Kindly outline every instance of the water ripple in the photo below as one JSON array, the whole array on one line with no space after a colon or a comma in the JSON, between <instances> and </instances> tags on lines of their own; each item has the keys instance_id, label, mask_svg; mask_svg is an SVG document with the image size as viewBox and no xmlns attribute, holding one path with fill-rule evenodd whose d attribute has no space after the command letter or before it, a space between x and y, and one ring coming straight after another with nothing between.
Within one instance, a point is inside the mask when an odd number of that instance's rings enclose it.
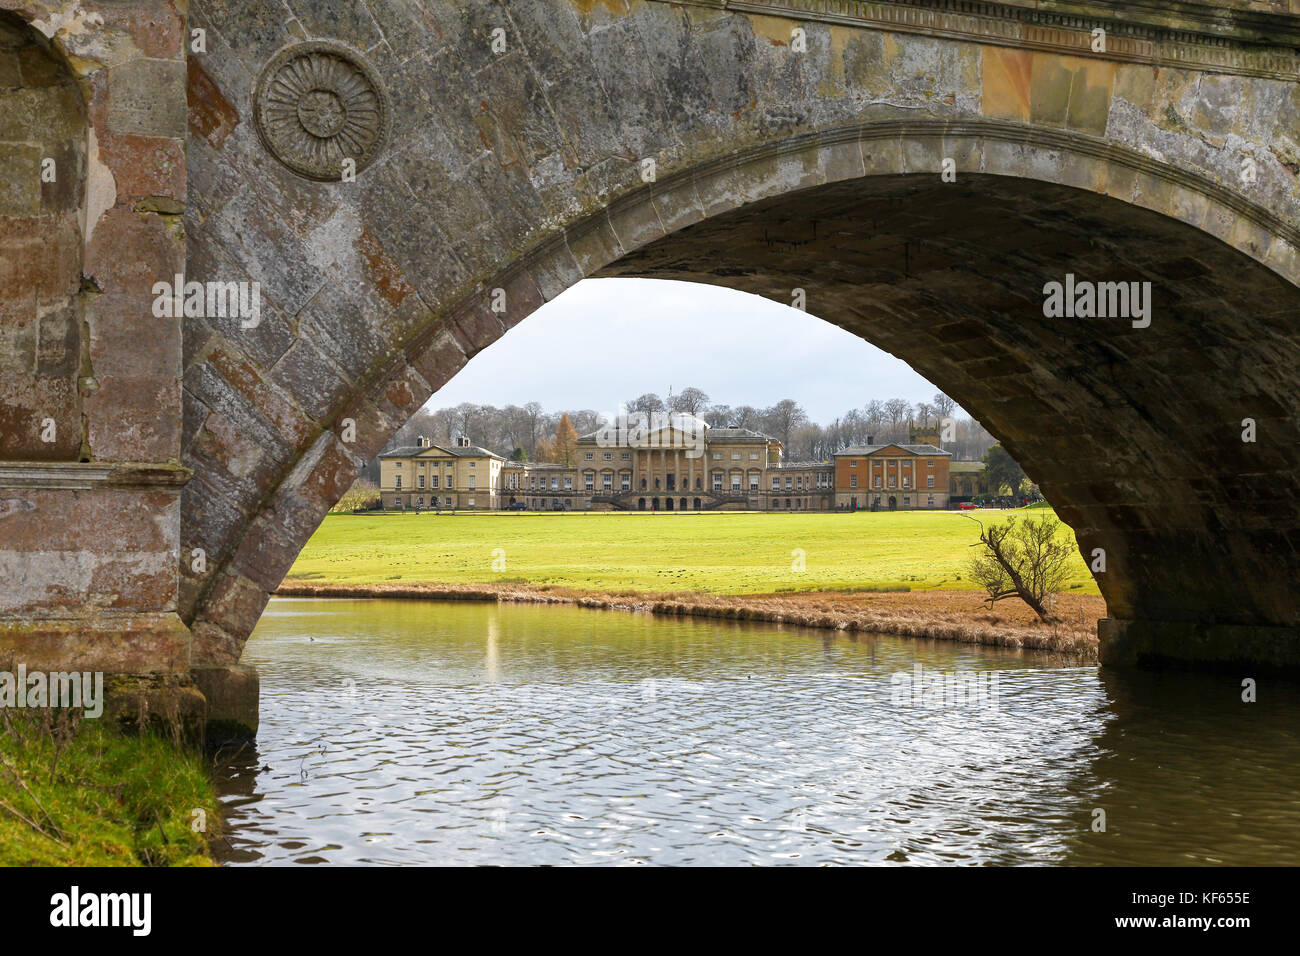
<instances>
[{"instance_id":1,"label":"water ripple","mask_svg":"<svg viewBox=\"0 0 1300 956\"><path fill-rule=\"evenodd\" d=\"M228 831L220 853L227 864L824 864L1295 863L1300 837L1296 687L1278 685L1270 702L1243 706L1230 682L1196 678L1155 680L1060 666L1032 654L930 642L564 608L381 602L275 600L245 652L262 674L262 725L256 753L246 751L220 768ZM894 681L920 664L926 674L997 675L997 710L967 700L936 708L898 700ZM1106 811L1106 832L1092 829L1096 809Z\"/></svg>"}]
</instances>

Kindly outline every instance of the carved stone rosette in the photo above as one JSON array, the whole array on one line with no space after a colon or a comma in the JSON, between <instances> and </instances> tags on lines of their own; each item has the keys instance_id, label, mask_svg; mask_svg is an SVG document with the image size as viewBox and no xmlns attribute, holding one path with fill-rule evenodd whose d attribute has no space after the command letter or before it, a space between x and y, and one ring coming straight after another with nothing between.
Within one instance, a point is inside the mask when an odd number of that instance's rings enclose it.
<instances>
[{"instance_id":1,"label":"carved stone rosette","mask_svg":"<svg viewBox=\"0 0 1300 956\"><path fill-rule=\"evenodd\" d=\"M390 111L387 95L374 71L359 54L339 44L324 42L301 42L279 52L261 72L254 98L254 122L267 149L286 166L303 177L333 182L341 179L350 158L358 173L376 157L388 130Z\"/></svg>"}]
</instances>

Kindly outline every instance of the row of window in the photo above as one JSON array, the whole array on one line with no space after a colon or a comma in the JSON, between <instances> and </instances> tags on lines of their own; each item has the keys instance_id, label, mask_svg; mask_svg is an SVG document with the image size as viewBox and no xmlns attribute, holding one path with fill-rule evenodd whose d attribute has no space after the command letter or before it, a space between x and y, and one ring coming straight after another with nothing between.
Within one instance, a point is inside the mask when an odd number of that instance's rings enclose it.
<instances>
[{"instance_id":1,"label":"row of window","mask_svg":"<svg viewBox=\"0 0 1300 956\"><path fill-rule=\"evenodd\" d=\"M546 490L548 481L545 476L529 475L525 484L523 475L510 474L505 483L507 490ZM784 486L786 490L811 490L813 486L812 476L784 476ZM816 487L826 489L831 488L831 474L823 472L817 474ZM603 490L613 491L614 473L602 472L600 477ZM620 490L627 491L631 486L631 473L619 472L618 479ZM595 473L585 471L582 477L585 490L592 491L595 485ZM714 490L722 490L725 476L723 472L712 472L712 485ZM748 476L748 486L750 490L758 490L760 478L759 472L750 472ZM731 485L734 490L740 490L743 477L742 473L736 472L731 475ZM561 489L561 477L551 476L549 486L553 492ZM573 491L573 476L567 474L563 479L563 490ZM771 490L781 490L781 476L773 475ZM668 475L669 490L674 490L674 475ZM647 479L642 477L641 484L642 489L648 489ZM702 488L701 480L698 476L695 481L696 489ZM655 490L660 488L660 479L656 477L654 481ZM435 478L432 487L437 487Z\"/></svg>"},{"instance_id":2,"label":"row of window","mask_svg":"<svg viewBox=\"0 0 1300 956\"><path fill-rule=\"evenodd\" d=\"M437 496L430 496L427 507L434 509L441 507L454 508L454 500L450 497L441 499ZM413 508L422 510L426 507L424 496L413 496L410 503ZM400 495L393 498L394 508L398 510L404 510L406 498ZM463 507L472 508L476 507L476 499L471 497L464 500Z\"/></svg>"},{"instance_id":3,"label":"row of window","mask_svg":"<svg viewBox=\"0 0 1300 956\"><path fill-rule=\"evenodd\" d=\"M428 487L435 489L439 487L440 478L436 474L429 477ZM418 475L416 487L423 490L426 486L426 475ZM454 490L454 478L450 475L446 475L445 489ZM476 490L476 476L470 475L468 479L467 489ZM395 490L402 490L402 475L396 475L394 486Z\"/></svg>"},{"instance_id":4,"label":"row of window","mask_svg":"<svg viewBox=\"0 0 1300 956\"><path fill-rule=\"evenodd\" d=\"M912 468L912 461L908 460L904 460L900 462L892 460L887 463L890 468L899 465L905 468ZM849 463L850 468L857 468L859 460L855 459L851 459ZM927 459L926 463L928 468L933 468L935 464L934 459ZM875 469L878 470L882 467L882 462L872 462Z\"/></svg>"},{"instance_id":5,"label":"row of window","mask_svg":"<svg viewBox=\"0 0 1300 956\"><path fill-rule=\"evenodd\" d=\"M439 461L421 461L416 463L418 468L423 469L428 465L431 469L439 467ZM444 467L449 469L453 467L455 462L449 460L442 463ZM393 462L395 468L402 468L404 463L400 460ZM469 468L476 468L476 462L471 460L466 463Z\"/></svg>"},{"instance_id":6,"label":"row of window","mask_svg":"<svg viewBox=\"0 0 1300 956\"><path fill-rule=\"evenodd\" d=\"M890 475L887 480L887 484L882 484L882 477L876 474L873 478L872 487L877 488L887 487L892 488L898 487L898 480L896 476ZM911 484L910 476L903 476L901 480L901 488L909 488ZM858 476L850 475L850 488L858 488ZM935 477L931 475L927 477L927 488L935 488Z\"/></svg>"},{"instance_id":7,"label":"row of window","mask_svg":"<svg viewBox=\"0 0 1300 956\"><path fill-rule=\"evenodd\" d=\"M809 499L787 498L771 497L768 503L770 508L779 510L783 508L791 510L819 508L827 508L827 499L822 498L819 503ZM422 510L426 508L435 509L440 507L455 508L455 501L449 496L441 499L437 496L429 496L427 507L425 496L410 496L410 507ZM549 507L557 509L572 509L573 499L552 498ZM548 508L547 498L532 498L528 500L529 508ZM393 500L393 508L403 511L407 498L398 494ZM462 508L476 508L476 498L470 497L462 501ZM660 498L649 500L649 507L653 510L659 507ZM884 506L880 496L874 496L872 503L877 508ZM692 502L695 510L702 509L701 499L695 497ZM911 496L903 496L902 507L910 507ZM935 506L935 498L931 494L927 499L927 507ZM647 506L647 499L641 498L638 506L644 510ZM685 511L688 507L688 499L682 498L681 509ZM667 509L673 510L672 499L666 499ZM751 506L758 506L757 502L751 500ZM585 507L590 507L590 502L583 502ZM853 505L857 503L854 498Z\"/></svg>"},{"instance_id":8,"label":"row of window","mask_svg":"<svg viewBox=\"0 0 1300 956\"><path fill-rule=\"evenodd\" d=\"M784 476L784 490L811 490L813 486L810 475L805 482L805 476ZM532 490L545 490L547 486L546 477L528 476L527 489ZM898 476L889 475L885 486L880 475L873 475L872 487L897 487ZM711 484L714 491L722 491L724 482L724 472L713 471ZM731 490L737 492L741 489L743 473L732 472L730 478ZM601 474L601 484L604 491L613 491L613 474L606 472ZM748 490L757 491L759 487L759 473L750 471L748 475ZM631 477L629 473L624 472L619 475L620 491L630 491ZM816 488L830 488L830 474L818 472ZM520 475L512 474L507 478L506 487L511 490L520 490ZM583 475L585 491L594 491L594 474L589 472ZM563 490L573 491L573 477L567 474L563 479ZM561 478L553 475L550 480L550 490L559 492ZM439 488L440 476L429 475L428 488ZM781 476L772 475L771 490L781 490ZM417 475L417 488L426 488L426 475ZM476 490L476 475L468 477L468 490ZM445 485L446 489L454 489L454 478L447 474ZM901 477L901 487L908 488L911 483L910 475ZM850 488L858 488L858 475L850 475ZM398 491L403 487L401 475L396 475L394 487ZM931 474L927 479L927 487L935 488L935 478ZM642 489L647 488L646 479L642 478ZM659 489L659 479L655 478L655 488ZM700 480L696 478L696 488L700 488ZM670 491L674 483L669 480Z\"/></svg>"},{"instance_id":9,"label":"row of window","mask_svg":"<svg viewBox=\"0 0 1300 956\"><path fill-rule=\"evenodd\" d=\"M785 476L784 489L789 490L813 489L813 483L809 475L805 484L805 476ZM823 472L817 474L816 488L831 488L830 474ZM781 486L781 476L773 475L771 481L771 490L779 490Z\"/></svg>"},{"instance_id":10,"label":"row of window","mask_svg":"<svg viewBox=\"0 0 1300 956\"><path fill-rule=\"evenodd\" d=\"M748 456L749 460L754 461L758 461L762 460L760 453L752 452ZM712 459L716 461L723 460L723 453L719 452L712 452ZM742 455L738 452L732 452L730 456L732 460L742 460ZM588 451L584 456L584 460L589 461L594 460L594 453ZM626 452L620 453L620 459L625 461L630 459L630 454ZM612 460L612 454L607 452L602 454L603 460L608 461ZM665 449L666 452L671 452L676 453L685 449ZM652 448L650 452L655 451Z\"/></svg>"},{"instance_id":11,"label":"row of window","mask_svg":"<svg viewBox=\"0 0 1300 956\"><path fill-rule=\"evenodd\" d=\"M528 476L527 490L546 490L547 482L545 477ZM511 474L504 486L509 490L521 490L523 476ZM601 476L601 484L604 491L613 491L613 474L604 472ZM631 490L631 473L623 473L619 475L621 491ZM583 475L585 491L594 491L595 480L592 472ZM566 475L563 479L563 491L573 491L573 477ZM550 480L550 491L560 491L560 476L552 476Z\"/></svg>"}]
</instances>

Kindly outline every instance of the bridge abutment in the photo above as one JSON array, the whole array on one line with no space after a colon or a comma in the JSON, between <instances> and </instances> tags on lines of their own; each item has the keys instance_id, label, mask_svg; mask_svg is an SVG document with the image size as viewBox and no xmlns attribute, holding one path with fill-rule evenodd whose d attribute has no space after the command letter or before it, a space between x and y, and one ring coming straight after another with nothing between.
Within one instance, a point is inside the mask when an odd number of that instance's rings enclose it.
<instances>
[{"instance_id":1,"label":"bridge abutment","mask_svg":"<svg viewBox=\"0 0 1300 956\"><path fill-rule=\"evenodd\" d=\"M1220 671L1233 670L1250 677L1256 670L1300 673L1300 627L1286 627L1207 623L1179 620L1162 621L1107 618L1098 622L1099 653L1102 666L1113 669L1187 669Z\"/></svg>"}]
</instances>

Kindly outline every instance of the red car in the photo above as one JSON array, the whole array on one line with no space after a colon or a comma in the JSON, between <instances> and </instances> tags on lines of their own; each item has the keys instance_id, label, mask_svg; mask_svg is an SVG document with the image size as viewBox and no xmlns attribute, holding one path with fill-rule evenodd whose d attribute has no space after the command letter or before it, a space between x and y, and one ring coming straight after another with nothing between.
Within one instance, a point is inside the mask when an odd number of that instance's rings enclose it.
<instances>
[{"instance_id":1,"label":"red car","mask_svg":"<svg viewBox=\"0 0 1300 956\"><path fill-rule=\"evenodd\" d=\"M971 502L961 502L958 506L959 510L971 510L978 509L979 506Z\"/></svg>"}]
</instances>

